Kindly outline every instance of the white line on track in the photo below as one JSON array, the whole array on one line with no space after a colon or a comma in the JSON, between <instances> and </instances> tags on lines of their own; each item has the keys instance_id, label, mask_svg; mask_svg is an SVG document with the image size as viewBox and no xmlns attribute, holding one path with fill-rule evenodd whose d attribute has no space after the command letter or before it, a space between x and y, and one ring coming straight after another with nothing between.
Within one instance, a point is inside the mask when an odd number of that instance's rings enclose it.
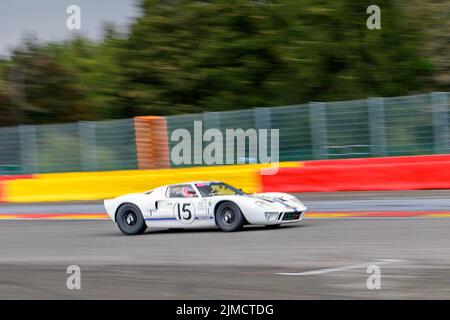
<instances>
[{"instance_id":1,"label":"white line on track","mask_svg":"<svg viewBox=\"0 0 450 320\"><path fill-rule=\"evenodd\" d=\"M375 262L340 267L332 268L321 269L303 272L297 273L276 273L277 275L300 276L316 275L334 272L344 271L354 269L364 268L369 266L370 265L381 265L404 261L405 260L393 259L377 259Z\"/></svg>"}]
</instances>

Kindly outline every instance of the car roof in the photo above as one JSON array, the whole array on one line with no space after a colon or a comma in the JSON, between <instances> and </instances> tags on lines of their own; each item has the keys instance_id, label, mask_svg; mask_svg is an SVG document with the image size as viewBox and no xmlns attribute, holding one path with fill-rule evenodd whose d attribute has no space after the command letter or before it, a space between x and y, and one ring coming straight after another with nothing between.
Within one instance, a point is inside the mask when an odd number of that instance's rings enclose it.
<instances>
[{"instance_id":1,"label":"car roof","mask_svg":"<svg viewBox=\"0 0 450 320\"><path fill-rule=\"evenodd\" d=\"M223 183L223 181L192 181L188 182L184 182L167 185L165 185L148 190L144 193L149 193L155 191L153 190L161 189L165 189L172 186L182 185L191 184L195 184L218 183Z\"/></svg>"},{"instance_id":2,"label":"car roof","mask_svg":"<svg viewBox=\"0 0 450 320\"><path fill-rule=\"evenodd\" d=\"M191 181L189 182L184 182L178 183L167 185L168 186L174 186L179 185L192 184L209 183L222 183L222 181Z\"/></svg>"}]
</instances>

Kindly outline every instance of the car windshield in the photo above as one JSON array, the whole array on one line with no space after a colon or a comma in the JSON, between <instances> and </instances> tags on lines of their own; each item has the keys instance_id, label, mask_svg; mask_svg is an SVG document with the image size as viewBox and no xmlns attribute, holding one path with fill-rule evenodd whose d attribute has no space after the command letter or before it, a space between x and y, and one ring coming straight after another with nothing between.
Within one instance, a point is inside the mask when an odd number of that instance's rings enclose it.
<instances>
[{"instance_id":1,"label":"car windshield","mask_svg":"<svg viewBox=\"0 0 450 320\"><path fill-rule=\"evenodd\" d=\"M200 192L203 197L206 197L222 195L243 195L244 193L240 190L233 187L225 183L219 182L212 182L208 183L200 183L196 184L196 186Z\"/></svg>"}]
</instances>

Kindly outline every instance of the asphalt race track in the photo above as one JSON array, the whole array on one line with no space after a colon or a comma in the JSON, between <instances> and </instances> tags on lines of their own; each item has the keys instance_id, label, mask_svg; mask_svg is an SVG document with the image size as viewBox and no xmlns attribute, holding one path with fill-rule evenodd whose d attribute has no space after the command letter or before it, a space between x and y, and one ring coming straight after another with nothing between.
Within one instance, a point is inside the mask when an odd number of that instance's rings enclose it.
<instances>
[{"instance_id":1,"label":"asphalt race track","mask_svg":"<svg viewBox=\"0 0 450 320\"><path fill-rule=\"evenodd\" d=\"M354 218L305 219L301 224L273 230L257 227L250 227L236 233L224 233L215 229L203 230L170 230L148 231L145 235L131 237L122 235L112 221L90 220L49 221L45 220L0 220L0 299L263 299L366 299L450 299L450 218L396 217ZM450 210L450 191L417 192L347 193L329 194L309 194L299 195L311 211L368 211ZM64 204L0 205L0 213L24 213L60 211L73 212L98 212L102 206L97 203L71 203ZM69 290L66 286L67 275L66 268L70 265L78 265L81 269L81 290ZM368 278L367 267L377 265L381 271L381 289L368 290L366 283Z\"/></svg>"}]
</instances>

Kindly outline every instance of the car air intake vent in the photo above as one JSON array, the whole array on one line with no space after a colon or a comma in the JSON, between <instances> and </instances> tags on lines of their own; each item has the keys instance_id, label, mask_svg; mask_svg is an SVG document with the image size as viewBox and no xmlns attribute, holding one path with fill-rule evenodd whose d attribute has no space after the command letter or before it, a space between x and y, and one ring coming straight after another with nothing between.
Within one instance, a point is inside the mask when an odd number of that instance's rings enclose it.
<instances>
[{"instance_id":1,"label":"car air intake vent","mask_svg":"<svg viewBox=\"0 0 450 320\"><path fill-rule=\"evenodd\" d=\"M298 220L300 218L301 212L286 212L281 220L286 221Z\"/></svg>"}]
</instances>

